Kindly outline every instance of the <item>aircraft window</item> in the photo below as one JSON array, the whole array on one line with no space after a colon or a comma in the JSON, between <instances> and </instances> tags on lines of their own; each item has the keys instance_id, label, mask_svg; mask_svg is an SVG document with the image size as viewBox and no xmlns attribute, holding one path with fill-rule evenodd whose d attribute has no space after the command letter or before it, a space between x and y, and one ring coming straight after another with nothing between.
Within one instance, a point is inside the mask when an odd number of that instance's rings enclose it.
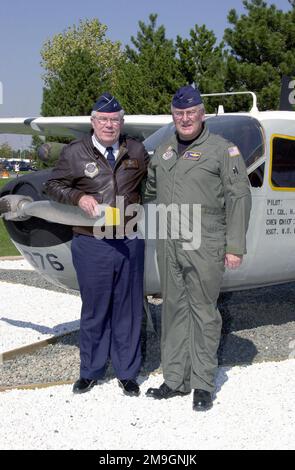
<instances>
[{"instance_id":1,"label":"aircraft window","mask_svg":"<svg viewBox=\"0 0 295 470\"><path fill-rule=\"evenodd\" d=\"M264 143L262 129L260 123L254 118L246 116L228 115L220 115L207 118L206 122L210 131L215 134L217 134L232 142L238 146L241 152L247 167L249 166L264 154Z\"/></svg>"},{"instance_id":2,"label":"aircraft window","mask_svg":"<svg viewBox=\"0 0 295 470\"><path fill-rule=\"evenodd\" d=\"M232 142L239 147L247 167L248 167L264 154L264 144L262 130L259 122L254 118L246 116L220 115L205 119L209 129L212 133L217 134ZM163 142L171 137L175 131L175 127L173 123L170 124L161 128L144 141L144 145L148 152L152 151Z\"/></svg>"},{"instance_id":3,"label":"aircraft window","mask_svg":"<svg viewBox=\"0 0 295 470\"><path fill-rule=\"evenodd\" d=\"M271 179L272 185L276 187L287 188L295 188L295 140L290 138L282 137L274 137L272 144L272 160Z\"/></svg>"},{"instance_id":4,"label":"aircraft window","mask_svg":"<svg viewBox=\"0 0 295 470\"><path fill-rule=\"evenodd\" d=\"M258 167L252 172L248 175L250 183L252 187L261 187L263 183L264 174L265 170L265 165L264 163Z\"/></svg>"},{"instance_id":5,"label":"aircraft window","mask_svg":"<svg viewBox=\"0 0 295 470\"><path fill-rule=\"evenodd\" d=\"M163 126L150 136L143 142L145 147L148 152L152 152L153 151L163 142L171 137L175 131L175 127L173 123L170 123L170 124Z\"/></svg>"}]
</instances>

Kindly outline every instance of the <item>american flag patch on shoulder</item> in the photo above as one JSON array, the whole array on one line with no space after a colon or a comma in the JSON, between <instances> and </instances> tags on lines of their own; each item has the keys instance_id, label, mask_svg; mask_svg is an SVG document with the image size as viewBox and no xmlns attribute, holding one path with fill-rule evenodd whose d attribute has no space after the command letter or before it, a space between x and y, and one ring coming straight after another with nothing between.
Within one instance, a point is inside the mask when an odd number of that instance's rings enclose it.
<instances>
[{"instance_id":1,"label":"american flag patch on shoulder","mask_svg":"<svg viewBox=\"0 0 295 470\"><path fill-rule=\"evenodd\" d=\"M235 157L240 155L240 152L237 146L233 146L233 147L228 148L228 152L230 157Z\"/></svg>"}]
</instances>

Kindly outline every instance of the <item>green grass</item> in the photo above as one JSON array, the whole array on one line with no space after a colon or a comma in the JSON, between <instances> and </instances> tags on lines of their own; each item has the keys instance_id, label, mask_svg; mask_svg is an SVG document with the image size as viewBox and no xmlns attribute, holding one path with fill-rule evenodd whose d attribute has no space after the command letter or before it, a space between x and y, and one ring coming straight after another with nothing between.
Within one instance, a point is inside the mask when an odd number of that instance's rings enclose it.
<instances>
[{"instance_id":1,"label":"green grass","mask_svg":"<svg viewBox=\"0 0 295 470\"><path fill-rule=\"evenodd\" d=\"M4 226L2 219L0 219L0 257L3 256L11 256L20 255L19 251L18 251L10 240L9 236ZM10 180L11 179L0 179L0 188L7 184Z\"/></svg>"},{"instance_id":2,"label":"green grass","mask_svg":"<svg viewBox=\"0 0 295 470\"><path fill-rule=\"evenodd\" d=\"M0 188L6 185L8 182L12 180L12 178L10 178L4 179L0 178Z\"/></svg>"},{"instance_id":3,"label":"green grass","mask_svg":"<svg viewBox=\"0 0 295 470\"><path fill-rule=\"evenodd\" d=\"M5 256L19 256L20 254L19 252L10 240L8 233L5 228L3 222L0 218L0 257Z\"/></svg>"}]
</instances>

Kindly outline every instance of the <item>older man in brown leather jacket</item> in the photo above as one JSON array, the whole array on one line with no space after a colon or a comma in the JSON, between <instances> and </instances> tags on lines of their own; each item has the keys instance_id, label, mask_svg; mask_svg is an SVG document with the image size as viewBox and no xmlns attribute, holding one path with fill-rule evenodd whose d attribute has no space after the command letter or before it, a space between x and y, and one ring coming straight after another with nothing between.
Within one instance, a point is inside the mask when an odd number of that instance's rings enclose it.
<instances>
[{"instance_id":1,"label":"older man in brown leather jacket","mask_svg":"<svg viewBox=\"0 0 295 470\"><path fill-rule=\"evenodd\" d=\"M115 227L105 227L105 237L100 227L73 227L72 256L78 279L82 301L80 336L80 377L73 386L73 393L83 393L89 391L104 375L107 362L110 357L123 392L128 395L138 396L140 392L136 379L141 363L140 335L143 304L144 241L134 232L126 231L125 208L132 204L140 203L140 189L142 181L146 176L149 157L142 143L121 134L124 113L118 101L108 93L104 93L94 105L91 118L93 133L80 140L72 142L63 149L61 156L45 188L48 195L53 199L59 202L78 206L91 217L98 215L100 203L116 208L117 199L120 195L122 202L119 216L123 232Z\"/></svg>"}]
</instances>

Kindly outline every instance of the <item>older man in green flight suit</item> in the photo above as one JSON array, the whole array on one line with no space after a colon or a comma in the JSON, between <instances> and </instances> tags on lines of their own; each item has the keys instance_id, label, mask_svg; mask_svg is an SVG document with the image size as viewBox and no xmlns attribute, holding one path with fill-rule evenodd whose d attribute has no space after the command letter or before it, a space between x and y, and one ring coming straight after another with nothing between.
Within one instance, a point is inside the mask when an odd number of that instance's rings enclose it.
<instances>
[{"instance_id":1,"label":"older man in green flight suit","mask_svg":"<svg viewBox=\"0 0 295 470\"><path fill-rule=\"evenodd\" d=\"M237 146L219 136L210 133L204 121L205 111L199 91L191 86L184 86L177 91L172 102L172 114L176 129L176 134L158 148L149 165L145 197L146 201L156 200L158 204L175 205L181 209L181 205L186 204L193 208L197 205L200 209L200 244L194 248L185 243L186 234L181 233L179 238L171 236L171 223L168 223L167 239L157 240L157 252L163 298L161 351L164 382L159 388L150 388L145 395L157 399L165 399L190 393L193 388L193 410L203 411L212 407L212 394L215 388L214 382L217 365L217 350L219 345L221 332L221 317L217 307L217 302L225 267L232 269L238 268L246 251L246 236L251 206L251 196L245 164ZM190 228L195 224L191 215L189 220Z\"/></svg>"}]
</instances>

